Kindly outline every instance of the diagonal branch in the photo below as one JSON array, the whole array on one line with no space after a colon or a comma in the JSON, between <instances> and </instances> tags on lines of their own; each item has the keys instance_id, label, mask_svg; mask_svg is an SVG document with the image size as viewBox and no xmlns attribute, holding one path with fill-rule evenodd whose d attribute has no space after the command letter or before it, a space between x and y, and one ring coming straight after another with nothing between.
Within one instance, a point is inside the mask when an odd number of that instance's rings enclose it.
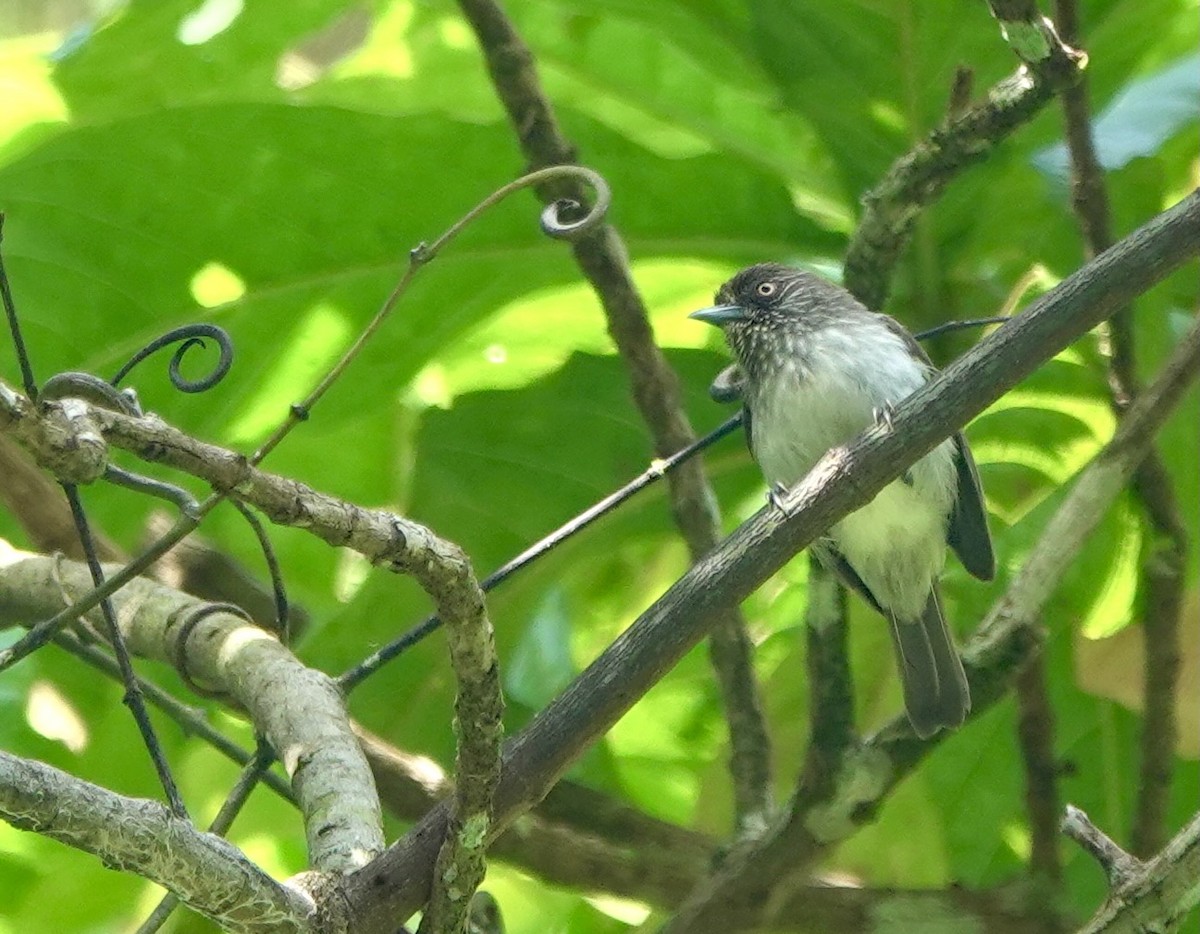
<instances>
[{"instance_id":1,"label":"diagonal branch","mask_svg":"<svg viewBox=\"0 0 1200 934\"><path fill-rule=\"evenodd\" d=\"M892 431L868 433L849 446L829 452L785 503L789 515L767 508L751 518L681 578L516 737L507 744L495 802L497 831L541 797L574 760L702 637L720 612L740 602L833 522L869 501L878 490L1038 367L1128 301L1200 251L1200 194L1192 194L1042 296L1024 313L991 334L896 409ZM398 917L417 908L428 895L429 865L448 814L440 806L373 864L347 878L347 894L363 909L358 921L366 931L375 920ZM987 649L998 658L1005 649L1019 659L1029 651L1018 639L992 640ZM899 742L916 746L911 734Z\"/></svg>"},{"instance_id":2,"label":"diagonal branch","mask_svg":"<svg viewBox=\"0 0 1200 934\"><path fill-rule=\"evenodd\" d=\"M295 887L274 882L226 840L198 830L156 802L125 797L45 765L0 752L0 817L19 828L40 833L100 857L109 866L135 872L168 888L189 906L220 924L223 930L245 934L298 933L312 931L315 906L312 899Z\"/></svg>"},{"instance_id":3,"label":"diagonal branch","mask_svg":"<svg viewBox=\"0 0 1200 934\"><path fill-rule=\"evenodd\" d=\"M1105 902L1078 934L1141 934L1152 931L1176 931L1200 901L1200 815L1196 815L1154 858L1143 862L1125 853L1087 819L1082 811L1069 807L1062 829L1097 858L1110 877L1112 890Z\"/></svg>"},{"instance_id":4,"label":"diagonal branch","mask_svg":"<svg viewBox=\"0 0 1200 934\"><path fill-rule=\"evenodd\" d=\"M803 880L802 873L831 848L870 820L893 789L940 741L940 737L924 741L915 740L902 717L846 754L834 776L827 768L805 767L789 813L780 817L767 834L726 861L716 875L685 904L664 931L694 934L722 931L735 917L759 924L773 922L773 911ZM1200 318L1154 384L1111 441L1089 464L1045 529L1016 579L984 620L963 655L973 700L972 719L977 717L1004 696L1020 670L1039 653L1044 634L1038 622L1043 605L1057 587L1065 571L1140 462L1157 430L1200 372Z\"/></svg>"},{"instance_id":5,"label":"diagonal branch","mask_svg":"<svg viewBox=\"0 0 1200 934\"><path fill-rule=\"evenodd\" d=\"M683 410L677 377L656 344L644 302L634 285L627 261L627 250L617 231L607 223L572 245L575 258L602 302L610 334L630 371L634 399L650 432L657 456L664 458L690 445L696 438ZM735 606L723 610L711 630L710 655L720 685L732 748L731 763L739 830L759 825L771 808L770 744L752 662L752 647L743 617ZM532 53L496 0L459 0L459 5L478 38L494 87L514 126L522 152L533 167L575 162L577 148L563 136L551 105L541 87ZM721 536L716 501L698 459L669 474L668 485L673 514L694 562L713 548ZM578 201L580 193L574 185L568 195ZM547 189L541 193L548 200L555 196Z\"/></svg>"}]
</instances>

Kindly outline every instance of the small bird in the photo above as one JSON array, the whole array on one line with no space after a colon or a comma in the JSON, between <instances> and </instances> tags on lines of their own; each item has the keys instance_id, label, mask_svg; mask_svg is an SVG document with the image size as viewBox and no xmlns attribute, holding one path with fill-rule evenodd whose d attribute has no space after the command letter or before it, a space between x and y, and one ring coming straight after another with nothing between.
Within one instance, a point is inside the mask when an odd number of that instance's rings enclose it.
<instances>
[{"instance_id":1,"label":"small bird","mask_svg":"<svg viewBox=\"0 0 1200 934\"><path fill-rule=\"evenodd\" d=\"M689 317L721 327L742 374L741 390L749 446L777 501L779 492L799 482L827 450L847 442L877 422L890 427L892 407L927 383L936 369L911 334L891 317L870 311L843 288L812 273L777 264L759 264L742 270L717 291L715 306L695 312ZM908 717L916 734L923 738L963 723L971 704L965 673L941 611L937 585L949 544L969 572L983 581L994 578L995 562L977 470L961 432L937 446L876 495L870 503L840 520L812 547L822 564L890 621Z\"/></svg>"}]
</instances>

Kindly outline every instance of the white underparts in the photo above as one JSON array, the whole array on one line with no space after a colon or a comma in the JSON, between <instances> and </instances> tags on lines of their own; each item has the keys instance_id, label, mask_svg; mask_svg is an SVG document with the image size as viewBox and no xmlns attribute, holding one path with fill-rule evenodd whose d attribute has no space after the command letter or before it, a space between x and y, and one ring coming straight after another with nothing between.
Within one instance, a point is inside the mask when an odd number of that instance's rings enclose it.
<instances>
[{"instance_id":1,"label":"white underparts","mask_svg":"<svg viewBox=\"0 0 1200 934\"><path fill-rule=\"evenodd\" d=\"M888 404L895 405L922 386L930 370L908 350L900 337L874 319L858 320L852 334L839 325L805 333L803 352L751 388L747 400L751 406L753 451L768 482L791 486L801 479L827 450L851 440L874 423L874 411ZM829 537L880 602L905 621L919 618L945 559L947 522L955 499L956 481L954 441L948 439L911 467L905 478L889 484L868 504L829 529Z\"/></svg>"}]
</instances>

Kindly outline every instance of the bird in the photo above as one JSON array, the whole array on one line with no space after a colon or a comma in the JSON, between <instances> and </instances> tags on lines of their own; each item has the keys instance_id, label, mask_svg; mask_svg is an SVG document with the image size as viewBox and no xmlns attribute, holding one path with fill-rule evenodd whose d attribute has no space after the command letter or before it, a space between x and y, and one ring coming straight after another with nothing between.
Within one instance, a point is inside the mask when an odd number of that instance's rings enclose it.
<instances>
[{"instance_id":1,"label":"bird","mask_svg":"<svg viewBox=\"0 0 1200 934\"><path fill-rule=\"evenodd\" d=\"M779 503L781 493L801 480L828 450L846 443L878 423L890 429L892 408L931 379L937 370L913 336L894 318L869 310L844 288L812 272L776 263L761 263L741 270L717 290L714 306L691 313L690 317L721 328L737 363L748 445L768 484L772 502ZM995 560L979 476L967 442L961 432L937 445L867 503L835 524L811 546L821 564L889 621L908 720L921 739L962 725L972 703L966 676L942 611L938 585L948 545L969 573L985 582L995 576Z\"/></svg>"}]
</instances>

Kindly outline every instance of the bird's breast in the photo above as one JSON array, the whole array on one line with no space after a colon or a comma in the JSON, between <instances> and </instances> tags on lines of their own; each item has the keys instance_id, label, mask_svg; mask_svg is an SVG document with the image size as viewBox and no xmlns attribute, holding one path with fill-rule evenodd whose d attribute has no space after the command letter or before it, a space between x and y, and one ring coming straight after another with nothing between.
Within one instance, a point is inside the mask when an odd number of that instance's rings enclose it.
<instances>
[{"instance_id":1,"label":"bird's breast","mask_svg":"<svg viewBox=\"0 0 1200 934\"><path fill-rule=\"evenodd\" d=\"M900 337L872 317L849 326L833 326L808 332L791 353L777 353L774 366L757 368L758 377L749 388L748 398L753 424L752 450L769 482L789 485L799 480L826 451L855 437L873 423L874 411L888 404L894 405L921 387L927 379L927 366L913 356Z\"/></svg>"}]
</instances>

